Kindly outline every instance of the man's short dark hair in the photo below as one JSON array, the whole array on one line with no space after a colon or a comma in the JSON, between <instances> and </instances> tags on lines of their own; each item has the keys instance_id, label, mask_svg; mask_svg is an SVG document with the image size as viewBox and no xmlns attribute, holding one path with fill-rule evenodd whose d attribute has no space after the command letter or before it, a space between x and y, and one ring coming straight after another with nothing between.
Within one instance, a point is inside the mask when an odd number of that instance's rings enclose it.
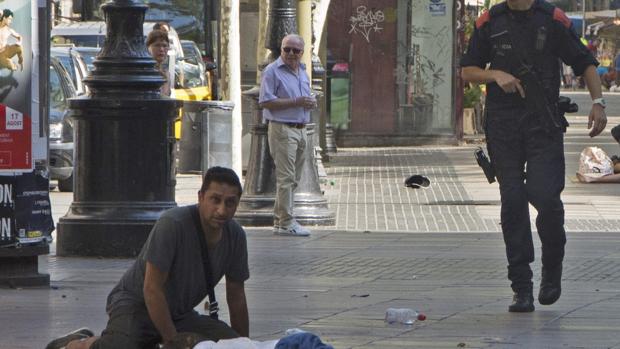
<instances>
[{"instance_id":1,"label":"man's short dark hair","mask_svg":"<svg viewBox=\"0 0 620 349\"><path fill-rule=\"evenodd\" d=\"M240 197L242 193L242 187L239 178L235 172L232 169L216 166L208 169L204 177L200 192L204 192L208 189L211 182L224 183L238 188L239 193Z\"/></svg>"},{"instance_id":2,"label":"man's short dark hair","mask_svg":"<svg viewBox=\"0 0 620 349\"><path fill-rule=\"evenodd\" d=\"M13 12L9 9L4 9L2 12L1 16L0 14L0 20L1 20L8 17L12 17L14 16Z\"/></svg>"}]
</instances>

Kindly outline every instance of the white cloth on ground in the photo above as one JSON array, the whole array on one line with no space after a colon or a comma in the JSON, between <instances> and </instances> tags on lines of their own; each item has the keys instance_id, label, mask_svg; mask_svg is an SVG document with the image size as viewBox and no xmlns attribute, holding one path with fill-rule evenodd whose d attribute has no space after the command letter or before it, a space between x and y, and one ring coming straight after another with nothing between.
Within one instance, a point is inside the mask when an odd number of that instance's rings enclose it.
<instances>
[{"instance_id":1,"label":"white cloth on ground","mask_svg":"<svg viewBox=\"0 0 620 349\"><path fill-rule=\"evenodd\" d=\"M274 349L279 340L264 341L253 341L246 337L240 337L232 339L225 340L221 340L217 342L209 341L204 341L199 343L194 346L194 349Z\"/></svg>"}]
</instances>

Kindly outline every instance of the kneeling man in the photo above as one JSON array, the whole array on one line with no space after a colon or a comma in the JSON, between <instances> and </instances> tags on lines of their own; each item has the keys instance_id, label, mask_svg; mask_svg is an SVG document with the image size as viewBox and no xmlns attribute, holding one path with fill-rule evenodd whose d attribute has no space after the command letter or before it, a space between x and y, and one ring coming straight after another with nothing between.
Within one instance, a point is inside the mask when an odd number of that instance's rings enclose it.
<instances>
[{"instance_id":1,"label":"kneeling man","mask_svg":"<svg viewBox=\"0 0 620 349\"><path fill-rule=\"evenodd\" d=\"M199 334L203 339L215 341L242 336L249 337L249 325L244 283L249 277L246 238L243 228L232 219L238 206L242 191L239 179L232 170L214 166L207 171L198 195L198 205L173 208L163 213L153 228L136 261L110 293L107 302L108 324L100 337L92 337L92 331L82 329L52 341L46 348L148 348L173 342L179 332L189 332ZM213 288L222 277L226 275L226 296L229 309L231 326L213 317L198 314L194 309L208 294L207 278L211 279ZM198 233L203 234L207 251L201 248L202 242ZM205 274L205 264L210 267L210 276ZM203 264L203 254L210 263Z\"/></svg>"}]
</instances>

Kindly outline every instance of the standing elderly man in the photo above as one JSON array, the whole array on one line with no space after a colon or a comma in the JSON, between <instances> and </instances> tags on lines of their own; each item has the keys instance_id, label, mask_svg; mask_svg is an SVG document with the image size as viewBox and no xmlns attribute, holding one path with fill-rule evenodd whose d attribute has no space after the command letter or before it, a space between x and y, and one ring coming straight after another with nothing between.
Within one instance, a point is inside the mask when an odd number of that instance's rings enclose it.
<instances>
[{"instance_id":1,"label":"standing elderly man","mask_svg":"<svg viewBox=\"0 0 620 349\"><path fill-rule=\"evenodd\" d=\"M310 110L317 107L316 99L311 95L310 81L305 69L305 65L300 62L304 49L304 41L299 35L291 34L283 38L281 46L281 55L278 59L267 66L263 72L259 100L259 104L263 109L263 116L268 122L268 141L271 155L275 164L277 184L277 190L274 211L274 234L279 235L302 236L309 236L310 232L296 221L293 216L294 192L299 183L305 159L305 150L307 146L307 138L306 125L310 120Z\"/></svg>"}]
</instances>

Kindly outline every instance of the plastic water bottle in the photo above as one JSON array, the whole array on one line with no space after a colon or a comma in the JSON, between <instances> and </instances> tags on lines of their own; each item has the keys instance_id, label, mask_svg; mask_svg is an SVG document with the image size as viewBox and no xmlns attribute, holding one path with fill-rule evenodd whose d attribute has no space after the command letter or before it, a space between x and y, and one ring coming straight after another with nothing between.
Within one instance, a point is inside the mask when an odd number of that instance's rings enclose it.
<instances>
[{"instance_id":1,"label":"plastic water bottle","mask_svg":"<svg viewBox=\"0 0 620 349\"><path fill-rule=\"evenodd\" d=\"M386 310L385 321L390 324L397 323L412 325L417 319L421 320L425 319L425 315L421 314L414 310L407 308L389 308Z\"/></svg>"}]
</instances>

